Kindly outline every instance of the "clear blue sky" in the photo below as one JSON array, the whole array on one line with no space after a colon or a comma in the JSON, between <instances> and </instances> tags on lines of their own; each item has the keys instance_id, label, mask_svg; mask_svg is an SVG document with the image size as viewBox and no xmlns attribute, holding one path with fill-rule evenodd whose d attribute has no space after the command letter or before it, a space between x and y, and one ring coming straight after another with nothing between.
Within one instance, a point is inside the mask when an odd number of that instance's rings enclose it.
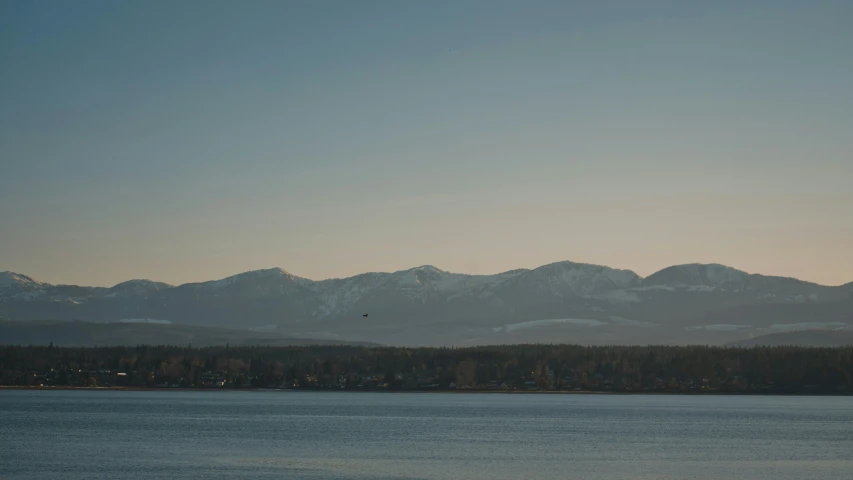
<instances>
[{"instance_id":1,"label":"clear blue sky","mask_svg":"<svg viewBox=\"0 0 853 480\"><path fill-rule=\"evenodd\" d=\"M717 262L759 273L793 276L833 285L853 279L853 1L828 1L506 2L457 0L448 2L10 1L0 2L0 270L13 270L48 282L109 285L132 277L176 283L217 278L247 270L277 266L316 279L429 264L452 271L488 273L568 259L633 269L642 275L679 262Z\"/></svg>"}]
</instances>

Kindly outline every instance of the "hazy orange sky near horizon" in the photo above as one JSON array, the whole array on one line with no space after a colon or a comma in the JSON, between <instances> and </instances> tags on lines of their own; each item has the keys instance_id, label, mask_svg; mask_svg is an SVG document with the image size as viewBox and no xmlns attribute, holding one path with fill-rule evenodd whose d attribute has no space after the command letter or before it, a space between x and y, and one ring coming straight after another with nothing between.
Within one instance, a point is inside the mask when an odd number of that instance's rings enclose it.
<instances>
[{"instance_id":1,"label":"hazy orange sky near horizon","mask_svg":"<svg viewBox=\"0 0 853 480\"><path fill-rule=\"evenodd\" d=\"M712 197L704 198L659 198L627 202L602 202L567 205L529 204L478 209L476 216L463 210L451 215L445 211L395 219L400 223L357 233L358 218L371 212L353 208L349 227L354 232L346 249L337 249L333 233L317 236L305 232L295 240L303 242L292 254L276 246L277 233L228 240L217 245L221 250L208 262L204 255L193 254L193 242L205 240L182 232L167 244L183 249L168 266L168 257L140 268L132 257L96 272L107 281L79 282L83 272L73 269L56 276L57 268L42 272L20 271L41 281L109 286L133 278L145 278L175 284L213 280L250 270L280 267L295 275L318 280L375 271L397 271L427 264L454 273L491 274L518 268L533 268L557 261L567 260L633 270L643 277L668 266L686 263L720 263L752 273L793 277L827 285L851 283L849 256L834 264L823 263L826 251L845 252L853 242L853 226L838 220L853 209L853 198L781 198L746 201L736 197ZM427 232L438 225L457 233L437 242ZM806 217L811 211L823 211L826 215L809 217L796 224L785 224L784 217ZM236 256L229 253L243 243L251 246L251 251ZM714 245L697 244L696 238L715 238ZM820 239L810 231L830 232ZM572 222L572 229L554 218ZM322 229L323 219L318 219L316 229ZM719 236L720 229L725 229L731 234ZM511 224L502 222L506 218L515 219ZM158 249L157 242L145 242Z\"/></svg>"},{"instance_id":2,"label":"hazy orange sky near horizon","mask_svg":"<svg viewBox=\"0 0 853 480\"><path fill-rule=\"evenodd\" d=\"M853 281L853 54L853 2L722 1L716 2L611 2L531 1L294 3L160 2L82 4L7 2L0 9L0 267L48 282L106 286L137 277L176 284L217 279L248 270L277 267L314 280L371 271L393 271L429 264L452 272L486 274L568 260L630 269L644 276L676 263L720 263L752 273L787 276L833 286Z\"/></svg>"}]
</instances>

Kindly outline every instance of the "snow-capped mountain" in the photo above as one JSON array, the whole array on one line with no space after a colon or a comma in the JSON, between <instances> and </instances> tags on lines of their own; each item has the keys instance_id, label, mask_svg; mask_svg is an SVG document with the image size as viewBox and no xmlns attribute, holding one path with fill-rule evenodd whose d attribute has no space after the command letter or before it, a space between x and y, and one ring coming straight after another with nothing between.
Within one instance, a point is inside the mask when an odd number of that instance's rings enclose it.
<instances>
[{"instance_id":1,"label":"snow-capped mountain","mask_svg":"<svg viewBox=\"0 0 853 480\"><path fill-rule=\"evenodd\" d=\"M43 283L36 281L28 276L8 271L0 272L0 291L8 289L13 289L38 288L44 285Z\"/></svg>"},{"instance_id":2,"label":"snow-capped mountain","mask_svg":"<svg viewBox=\"0 0 853 480\"><path fill-rule=\"evenodd\" d=\"M622 343L681 342L701 334L706 341L727 332L764 334L806 323L853 329L853 283L838 287L823 286L790 278L755 275L721 265L686 264L669 267L644 278L631 271L565 261L530 269L520 269L493 275L471 275L447 272L428 265L390 273L367 273L345 278L316 281L296 276L280 268L252 271L213 281L174 286L148 280L132 280L107 288L47 284L17 273L0 273L0 318L19 320L65 320L116 321L141 318L181 323L242 328L264 328L313 337L412 344L488 343L532 340Z\"/></svg>"},{"instance_id":3,"label":"snow-capped mountain","mask_svg":"<svg viewBox=\"0 0 853 480\"><path fill-rule=\"evenodd\" d=\"M15 295L24 295L30 292L37 292L47 287L48 285L37 281L28 276L7 271L0 272L0 299L7 297L11 297Z\"/></svg>"},{"instance_id":4,"label":"snow-capped mountain","mask_svg":"<svg viewBox=\"0 0 853 480\"><path fill-rule=\"evenodd\" d=\"M694 287L706 287L710 289L720 289L735 292L761 292L766 294L783 295L802 295L811 296L813 300L820 292L829 292L828 287L787 277L767 276L756 274L750 274L727 266L716 264L687 264L669 267L653 274L643 280L643 286L653 286ZM846 287L842 285L841 290Z\"/></svg>"}]
</instances>

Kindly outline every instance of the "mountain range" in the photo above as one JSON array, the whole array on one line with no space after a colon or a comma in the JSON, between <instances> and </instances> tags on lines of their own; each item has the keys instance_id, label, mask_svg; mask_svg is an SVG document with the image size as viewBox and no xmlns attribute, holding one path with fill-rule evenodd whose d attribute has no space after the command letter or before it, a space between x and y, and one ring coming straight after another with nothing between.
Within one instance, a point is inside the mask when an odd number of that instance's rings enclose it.
<instances>
[{"instance_id":1,"label":"mountain range","mask_svg":"<svg viewBox=\"0 0 853 480\"><path fill-rule=\"evenodd\" d=\"M751 274L719 264L687 264L668 267L644 278L629 270L565 261L530 269L519 269L492 275L471 275L447 272L428 265L391 273L366 273L347 278L316 281L296 276L280 268L250 271L219 280L175 286L148 280L129 280L109 288L49 284L12 272L0 272L0 319L15 321L70 320L208 326L331 341L348 341L403 345L462 345L543 342L646 344L679 343L722 344L775 333L805 330L853 330L853 282L840 286L825 286L792 278Z\"/></svg>"}]
</instances>

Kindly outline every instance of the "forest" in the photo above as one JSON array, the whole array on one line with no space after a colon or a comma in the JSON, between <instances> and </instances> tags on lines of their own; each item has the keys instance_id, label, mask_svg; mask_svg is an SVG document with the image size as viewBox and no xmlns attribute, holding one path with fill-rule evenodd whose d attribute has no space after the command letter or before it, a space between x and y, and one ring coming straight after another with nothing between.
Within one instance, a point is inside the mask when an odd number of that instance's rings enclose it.
<instances>
[{"instance_id":1,"label":"forest","mask_svg":"<svg viewBox=\"0 0 853 480\"><path fill-rule=\"evenodd\" d=\"M533 391L652 393L698 393L853 394L853 347L829 348L772 347L634 346L518 345L465 348L410 348L342 346L236 347L149 346L80 348L48 346L0 346L0 387L56 387L284 389L384 390Z\"/></svg>"}]
</instances>

